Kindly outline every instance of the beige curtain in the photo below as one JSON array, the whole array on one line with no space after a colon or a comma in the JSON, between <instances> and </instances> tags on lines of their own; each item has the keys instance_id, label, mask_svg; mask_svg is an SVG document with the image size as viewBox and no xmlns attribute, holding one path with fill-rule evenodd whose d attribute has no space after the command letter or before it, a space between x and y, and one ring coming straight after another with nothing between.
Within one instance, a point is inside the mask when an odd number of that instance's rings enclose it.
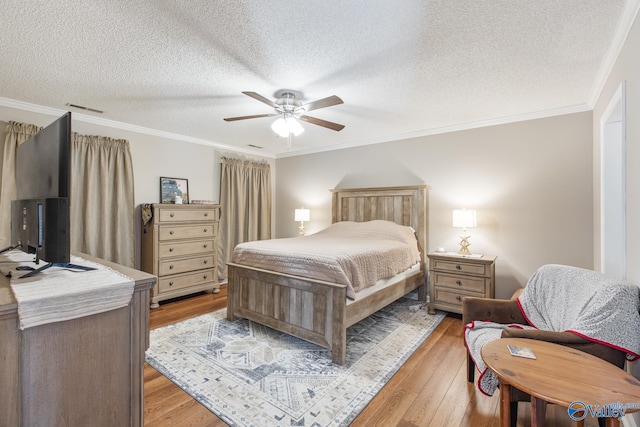
<instances>
[{"instance_id":1,"label":"beige curtain","mask_svg":"<svg viewBox=\"0 0 640 427\"><path fill-rule=\"evenodd\" d=\"M96 136L83 136L74 133L72 139L71 162L72 166L71 195L71 247L76 250L130 267L134 267L134 246L135 242L134 229L134 185L133 166L128 141Z\"/></svg>"},{"instance_id":2,"label":"beige curtain","mask_svg":"<svg viewBox=\"0 0 640 427\"><path fill-rule=\"evenodd\" d=\"M248 241L271 239L271 173L269 164L245 160L222 158L220 200L222 212L220 224L220 237L218 263L219 280L226 279L227 275L226 264L229 260L236 244Z\"/></svg>"},{"instance_id":3,"label":"beige curtain","mask_svg":"<svg viewBox=\"0 0 640 427\"><path fill-rule=\"evenodd\" d=\"M104 259L128 266L134 267L134 200L133 169L128 141L122 140L114 140L104 137L79 135L74 133L72 137L71 160L72 167L71 186L71 250L84 252ZM0 196L0 249L10 246L11 200L16 198L15 165L16 147L43 128L33 125L9 122L6 130Z\"/></svg>"},{"instance_id":4,"label":"beige curtain","mask_svg":"<svg viewBox=\"0 0 640 427\"><path fill-rule=\"evenodd\" d=\"M35 125L19 123L11 121L7 124L4 148L4 152L2 162L2 178L0 190L0 249L5 248L11 245L11 201L16 198L16 181L15 176L16 148L32 136L36 134L42 128Z\"/></svg>"}]
</instances>

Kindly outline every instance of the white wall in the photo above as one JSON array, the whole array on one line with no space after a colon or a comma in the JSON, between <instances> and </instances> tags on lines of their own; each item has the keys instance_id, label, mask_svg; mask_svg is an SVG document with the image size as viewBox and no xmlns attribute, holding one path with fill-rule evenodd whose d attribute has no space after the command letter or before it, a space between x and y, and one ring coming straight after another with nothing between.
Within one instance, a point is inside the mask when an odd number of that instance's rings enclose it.
<instances>
[{"instance_id":1,"label":"white wall","mask_svg":"<svg viewBox=\"0 0 640 427\"><path fill-rule=\"evenodd\" d=\"M160 203L159 177L170 177L186 178L189 182L190 199L219 200L221 157L250 158L246 155L222 150L208 145L198 144L145 134L113 127L104 126L78 121L72 121L72 130L81 134L103 136L129 140L134 170L135 190L135 200L136 206L142 203ZM13 121L45 126L57 118L55 115L36 113L20 109L0 106L0 153L2 153L5 138L6 122ZM140 267L140 218L139 206L136 210L136 253L135 266ZM275 180L275 160L265 159L272 165L272 179Z\"/></svg>"},{"instance_id":2,"label":"white wall","mask_svg":"<svg viewBox=\"0 0 640 427\"><path fill-rule=\"evenodd\" d=\"M594 262L596 268L600 268L600 150L600 119L620 84L626 81L626 110L627 114L626 141L626 185L627 247L627 280L640 286L640 263L634 261L640 258L640 240L636 237L640 235L640 167L640 109L640 58L637 54L640 50L640 23L637 18L629 33L626 41L611 72L594 108L593 135L593 146L594 194L593 199L594 221Z\"/></svg>"},{"instance_id":3,"label":"white wall","mask_svg":"<svg viewBox=\"0 0 640 427\"><path fill-rule=\"evenodd\" d=\"M305 226L310 234L330 224L331 202L329 189L335 188L391 186L424 183L430 185L430 226L429 251L441 245L448 250L458 250L459 231L451 226L452 209L465 207L477 209L478 227L470 230L471 251L496 255L496 297L508 299L517 287L525 285L527 278L544 263L561 263L587 268L593 268L592 163L592 112L585 112L367 146L287 158L277 159L276 202L277 237L295 236L297 224L293 220L293 210L301 205L311 209L311 220Z\"/></svg>"},{"instance_id":4,"label":"white wall","mask_svg":"<svg viewBox=\"0 0 640 427\"><path fill-rule=\"evenodd\" d=\"M516 287L524 285L532 272L543 263L556 262L593 268L592 163L591 112L567 115L341 150L269 161L272 166L274 189L274 232L276 237L294 236L298 226L293 220L293 209L302 205L311 209L311 220L307 225L308 233L330 224L330 189L337 187L404 185L424 182L430 185L430 251L439 245L456 251L459 231L451 227L451 211L455 208L465 207L478 209L478 227L470 230L472 251L498 255L496 293L497 297L509 297ZM171 176L189 179L191 199L219 199L220 157L224 155L246 156L223 152L217 148L80 122L73 122L74 132L129 139L134 163L136 204L159 201L159 176ZM0 107L0 122L12 120L44 126L54 120L54 116ZM0 123L0 145L4 142L4 123ZM134 264L139 266L139 250Z\"/></svg>"},{"instance_id":5,"label":"white wall","mask_svg":"<svg viewBox=\"0 0 640 427\"><path fill-rule=\"evenodd\" d=\"M600 250L600 178L600 161L601 131L600 120L616 91L622 82L626 82L626 205L627 231L626 248L627 252L626 277L628 281L640 286L640 265L637 261L640 257L640 193L640 124L640 58L638 54L640 50L640 23L637 17L594 108L593 135L593 170L594 188L593 199L594 221L594 259L595 268L599 269L601 265ZM633 425L640 426L640 415L636 413L626 417L625 425L629 426ZM637 361L628 364L627 368L636 378L640 378L640 365Z\"/></svg>"}]
</instances>

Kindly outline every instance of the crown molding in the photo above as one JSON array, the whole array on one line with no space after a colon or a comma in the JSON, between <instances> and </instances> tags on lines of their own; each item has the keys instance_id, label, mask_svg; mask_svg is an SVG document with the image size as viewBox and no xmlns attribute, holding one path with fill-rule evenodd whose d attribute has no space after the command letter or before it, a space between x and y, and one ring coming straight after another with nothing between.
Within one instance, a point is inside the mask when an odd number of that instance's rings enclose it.
<instances>
[{"instance_id":1,"label":"crown molding","mask_svg":"<svg viewBox=\"0 0 640 427\"><path fill-rule=\"evenodd\" d=\"M595 79L588 101L593 110L609 77L617 60L640 9L640 0L628 0L625 4L625 6L615 33L610 45L610 47L602 62Z\"/></svg>"},{"instance_id":2,"label":"crown molding","mask_svg":"<svg viewBox=\"0 0 640 427\"><path fill-rule=\"evenodd\" d=\"M499 118L453 125L387 136L331 146L283 153L276 156L277 159L344 149L382 143L435 135L479 128L506 124L518 122L589 111L594 110L589 104L580 104L561 108Z\"/></svg>"},{"instance_id":3,"label":"crown molding","mask_svg":"<svg viewBox=\"0 0 640 427\"><path fill-rule=\"evenodd\" d=\"M100 126L133 132L178 141L210 146L216 148L227 151L252 155L256 155L265 158L275 158L275 155L271 153L265 153L261 151L232 146L207 140L154 129L102 118L81 113L73 112L72 116L72 120ZM0 97L0 106L56 117L60 116L70 110L64 110Z\"/></svg>"},{"instance_id":4,"label":"crown molding","mask_svg":"<svg viewBox=\"0 0 640 427\"><path fill-rule=\"evenodd\" d=\"M581 112L593 110L592 106L586 103L567 107L493 119L460 124L386 136L330 146L275 154L254 150L235 147L211 141L125 123L79 113L73 113L73 120L86 123L179 141L209 146L227 151L273 159L277 159L325 152L408 139L485 127ZM0 106L57 117L68 111L0 97Z\"/></svg>"}]
</instances>

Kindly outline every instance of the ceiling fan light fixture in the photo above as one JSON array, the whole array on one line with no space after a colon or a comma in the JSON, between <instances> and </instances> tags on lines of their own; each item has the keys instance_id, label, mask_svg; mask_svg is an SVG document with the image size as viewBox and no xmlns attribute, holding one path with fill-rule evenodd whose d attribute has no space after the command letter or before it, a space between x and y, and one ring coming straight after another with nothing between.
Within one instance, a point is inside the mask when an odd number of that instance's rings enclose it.
<instances>
[{"instance_id":1,"label":"ceiling fan light fixture","mask_svg":"<svg viewBox=\"0 0 640 427\"><path fill-rule=\"evenodd\" d=\"M295 118L291 117L279 117L271 126L272 130L277 134L282 137L287 137L291 134L297 136L304 132L304 128L302 126Z\"/></svg>"},{"instance_id":2,"label":"ceiling fan light fixture","mask_svg":"<svg viewBox=\"0 0 640 427\"><path fill-rule=\"evenodd\" d=\"M283 138L287 138L287 150L291 150L292 135L298 136L305 131L299 120L336 131L342 130L345 126L340 124L320 119L315 117L307 116L306 112L341 104L343 103L342 99L334 95L304 104L302 104L302 93L290 90L284 89L275 93L277 99L273 101L255 92L247 91L243 91L242 93L273 108L276 112L269 114L263 114L224 118L224 120L229 122L241 120L278 116L277 120L271 124L272 130L278 135Z\"/></svg>"}]
</instances>

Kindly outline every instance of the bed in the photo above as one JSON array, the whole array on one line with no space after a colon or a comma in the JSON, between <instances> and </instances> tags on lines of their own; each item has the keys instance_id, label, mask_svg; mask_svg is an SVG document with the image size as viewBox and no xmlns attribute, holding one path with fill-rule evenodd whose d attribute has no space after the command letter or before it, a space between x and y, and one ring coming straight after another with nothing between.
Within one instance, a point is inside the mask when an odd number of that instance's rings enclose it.
<instances>
[{"instance_id":1,"label":"bed","mask_svg":"<svg viewBox=\"0 0 640 427\"><path fill-rule=\"evenodd\" d=\"M237 318L244 318L319 345L332 351L332 362L342 365L346 362L346 329L417 288L419 301L426 301L426 267L424 249L428 243L428 185L398 187L339 189L332 190L332 224L344 221L363 222L377 220L391 221L414 229L420 255L417 266L391 280L385 280L356 293L355 298L347 298L347 285L324 280L315 279L234 262L228 263L227 319L231 321Z\"/></svg>"}]
</instances>

